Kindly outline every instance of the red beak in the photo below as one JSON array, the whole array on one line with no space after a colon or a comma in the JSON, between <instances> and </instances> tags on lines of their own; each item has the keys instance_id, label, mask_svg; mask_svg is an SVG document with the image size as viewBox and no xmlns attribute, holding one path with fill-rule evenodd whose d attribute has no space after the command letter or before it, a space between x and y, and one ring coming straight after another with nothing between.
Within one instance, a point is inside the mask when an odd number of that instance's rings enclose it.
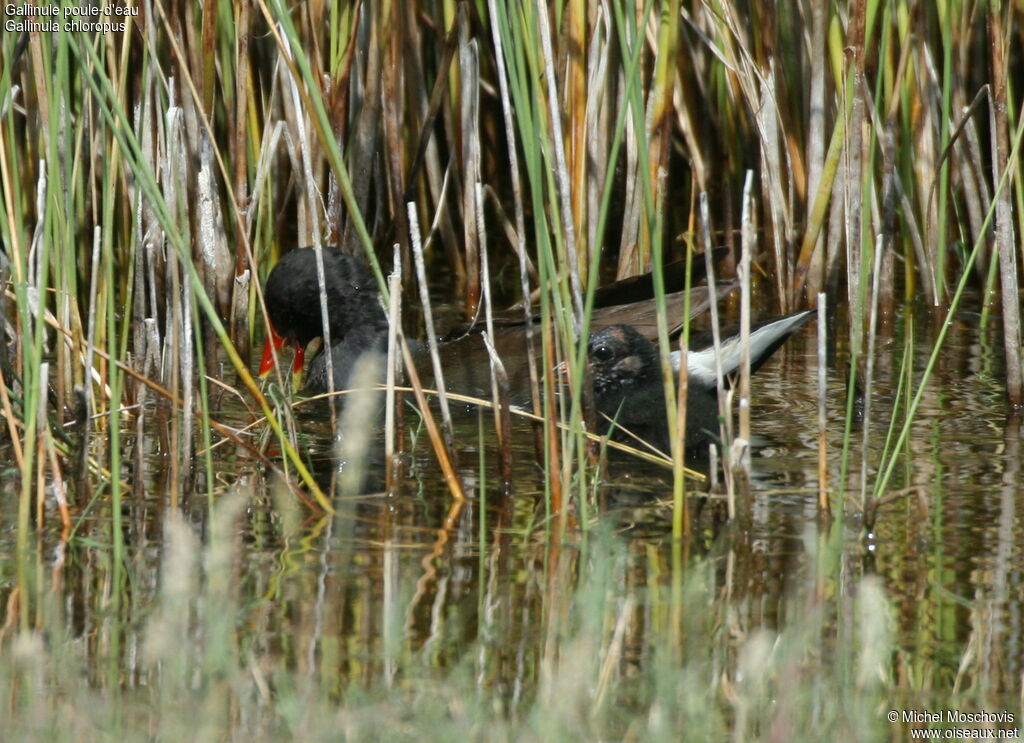
<instances>
[{"instance_id":1,"label":"red beak","mask_svg":"<svg viewBox=\"0 0 1024 743\"><path fill-rule=\"evenodd\" d=\"M284 344L285 339L272 330L271 335L266 339L258 376L265 377L271 371L274 366L274 356L272 350L280 352ZM293 375L301 373L304 363L304 348L295 342L295 355L293 363Z\"/></svg>"}]
</instances>

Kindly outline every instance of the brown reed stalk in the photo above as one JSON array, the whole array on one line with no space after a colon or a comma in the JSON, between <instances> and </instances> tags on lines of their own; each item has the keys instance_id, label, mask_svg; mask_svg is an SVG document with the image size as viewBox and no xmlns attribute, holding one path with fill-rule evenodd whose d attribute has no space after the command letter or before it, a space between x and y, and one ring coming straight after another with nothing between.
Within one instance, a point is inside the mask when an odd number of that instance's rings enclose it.
<instances>
[{"instance_id":1,"label":"brown reed stalk","mask_svg":"<svg viewBox=\"0 0 1024 743\"><path fill-rule=\"evenodd\" d=\"M826 76L827 66L823 64L810 64L811 76L809 90L807 132L805 159L807 171L806 223L812 223L814 216L815 195L818 193L824 178L826 145ZM811 60L825 59L826 49L826 23L828 16L828 7L826 3L811 3L810 8L811 18L806 57ZM807 274L807 295L811 297L819 295L824 284L825 274L824 251L820 232L816 231L805 270ZM794 305L800 300L791 286L789 298ZM794 266L794 274L799 274L799 266Z\"/></svg>"},{"instance_id":2,"label":"brown reed stalk","mask_svg":"<svg viewBox=\"0 0 1024 743\"><path fill-rule=\"evenodd\" d=\"M414 261L420 296L428 347L435 379L442 419L441 429L446 456L454 461L456 452L450 411L446 394L443 369L440 359L438 342L434 324L419 226L414 203L410 202L407 207ZM408 368L411 357L406 359L407 370L412 380L415 371ZM407 353L403 347L403 354ZM417 395L418 402L421 395Z\"/></svg>"},{"instance_id":3,"label":"brown reed stalk","mask_svg":"<svg viewBox=\"0 0 1024 743\"><path fill-rule=\"evenodd\" d=\"M400 325L402 290L402 265L400 244L396 243L393 250L393 269L389 277L390 299L388 306L388 337L386 366L385 415L384 441L385 453L385 489L392 494L397 491L399 462L396 456L396 402L401 402L396 391L397 373L400 369L398 329Z\"/></svg>"},{"instance_id":4,"label":"brown reed stalk","mask_svg":"<svg viewBox=\"0 0 1024 743\"><path fill-rule=\"evenodd\" d=\"M843 212L843 236L845 245L847 300L850 310L849 339L853 363L860 369L863 362L864 304L865 283L862 279L863 261L862 225L863 213L862 185L864 178L864 153L863 124L865 117L865 106L861 81L865 73L865 28L867 7L865 0L854 0L851 6L848 32L847 77L848 82L844 93L850 97L849 118L845 126L845 137L839 185Z\"/></svg>"},{"instance_id":5,"label":"brown reed stalk","mask_svg":"<svg viewBox=\"0 0 1024 743\"><path fill-rule=\"evenodd\" d=\"M828 469L829 457L827 437L827 339L828 317L827 295L822 291L817 298L817 378L818 416L818 510L819 518L823 518L830 510L828 495Z\"/></svg>"},{"instance_id":6,"label":"brown reed stalk","mask_svg":"<svg viewBox=\"0 0 1024 743\"><path fill-rule=\"evenodd\" d=\"M994 237L999 256L1006 369L1006 386L1009 403L1014 412L1018 414L1024 402L1024 379L1021 367L1021 317L1017 259L1013 236L1011 189L1005 188L996 195ZM1009 166L1009 143L1007 41L1003 25L1001 3L994 3L989 6L987 15L992 81L990 120L993 183L999 183L1001 176ZM1019 178L1021 170L1019 160L1014 165L1014 175Z\"/></svg>"},{"instance_id":7,"label":"brown reed stalk","mask_svg":"<svg viewBox=\"0 0 1024 743\"><path fill-rule=\"evenodd\" d=\"M471 322L479 316L483 278L481 274L482 252L487 251L487 245L480 241L478 209L482 207L476 193L481 174L480 111L480 76L477 40L468 38L468 21L461 11L458 16L459 30L458 54L459 60L459 102L461 185L463 229L463 250L466 265L465 304L465 318Z\"/></svg>"},{"instance_id":8,"label":"brown reed stalk","mask_svg":"<svg viewBox=\"0 0 1024 743\"><path fill-rule=\"evenodd\" d=\"M750 384L751 368L750 352L751 276L752 256L755 246L756 237L755 212L752 193L753 181L753 173L748 171L743 188L741 223L742 227L741 250L741 258L737 267L741 293L740 320L740 341L742 352L738 389L739 435L743 447L738 458L733 462L744 474L749 484L751 462L750 458L751 436L750 416L751 394Z\"/></svg>"},{"instance_id":9,"label":"brown reed stalk","mask_svg":"<svg viewBox=\"0 0 1024 743\"><path fill-rule=\"evenodd\" d=\"M875 352L880 298L879 293L880 278L885 239L880 233L876 238L874 249L871 256L872 275L869 300L869 316L867 334L867 346L862 395L863 403L861 452L861 479L860 506L862 515L873 512L874 506L872 494L868 491L869 467L869 436L872 425L872 399L874 395L874 376Z\"/></svg>"},{"instance_id":10,"label":"brown reed stalk","mask_svg":"<svg viewBox=\"0 0 1024 743\"><path fill-rule=\"evenodd\" d=\"M249 207L248 150L248 114L255 106L255 102L251 97L252 84L250 47L251 27L251 10L249 2L235 6L235 34L237 41L235 68L234 108L230 110L229 124L230 136L228 144L230 158L234 167L233 178L233 203ZM231 296L229 337L244 358L249 355L250 330L249 321L251 283L254 277L248 242L249 219L236 218L234 222L234 279Z\"/></svg>"},{"instance_id":11,"label":"brown reed stalk","mask_svg":"<svg viewBox=\"0 0 1024 743\"><path fill-rule=\"evenodd\" d=\"M411 387L416 398L426 429L444 476L446 484L456 503L460 503L465 500L464 491L454 463L449 455L449 446L443 435L442 430L438 428L431 412L410 351L408 345L403 336L401 343L403 358ZM442 390L438 388L439 398L444 399Z\"/></svg>"},{"instance_id":12,"label":"brown reed stalk","mask_svg":"<svg viewBox=\"0 0 1024 743\"><path fill-rule=\"evenodd\" d=\"M584 51L587 47L585 37L589 15L586 0L568 0L562 12L562 27L558 40L562 57L565 61L566 69L561 81L562 93L560 97L567 119L564 129L566 156L566 172L571 185L570 204L574 229L573 244L578 252L576 257L581 273L581 294L586 288L591 249L596 249L596 242L590 243L585 239L588 220L588 125L587 116L588 90ZM593 91L595 98L599 91Z\"/></svg>"}]
</instances>

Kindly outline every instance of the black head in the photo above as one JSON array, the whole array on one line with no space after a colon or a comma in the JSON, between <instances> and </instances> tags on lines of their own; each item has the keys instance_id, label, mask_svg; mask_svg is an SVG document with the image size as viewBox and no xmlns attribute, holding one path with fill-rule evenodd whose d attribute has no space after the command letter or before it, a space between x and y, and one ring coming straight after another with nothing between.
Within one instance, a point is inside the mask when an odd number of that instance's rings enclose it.
<instances>
[{"instance_id":1,"label":"black head","mask_svg":"<svg viewBox=\"0 0 1024 743\"><path fill-rule=\"evenodd\" d=\"M654 383L660 384L661 377L657 351L653 345L633 327L626 325L613 325L591 333L588 345L588 355L594 392L598 399L615 393L627 394L634 389Z\"/></svg>"},{"instance_id":2,"label":"black head","mask_svg":"<svg viewBox=\"0 0 1024 743\"><path fill-rule=\"evenodd\" d=\"M283 256L271 271L265 286L265 301L270 321L277 334L304 346L313 339L323 335L323 327L315 251L311 247L292 251ZM371 273L362 262L335 249L324 248L322 252L329 323L333 342L343 337L350 327L382 323L384 316L378 301L377 285Z\"/></svg>"}]
</instances>

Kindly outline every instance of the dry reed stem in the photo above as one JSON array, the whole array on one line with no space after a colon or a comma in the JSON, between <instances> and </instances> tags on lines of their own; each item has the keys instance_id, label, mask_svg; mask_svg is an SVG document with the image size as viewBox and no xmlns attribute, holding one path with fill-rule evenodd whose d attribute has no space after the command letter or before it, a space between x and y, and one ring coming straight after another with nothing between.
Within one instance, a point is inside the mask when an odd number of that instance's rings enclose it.
<instances>
[{"instance_id":1,"label":"dry reed stem","mask_svg":"<svg viewBox=\"0 0 1024 743\"><path fill-rule=\"evenodd\" d=\"M999 255L1006 369L1006 389L1009 403L1014 413L1018 415L1024 402L1024 379L1021 366L1021 318L1017 255L1014 245L1011 194L1009 188L1005 188L995 196L994 242ZM991 53L990 60L992 75L992 97L990 107L990 127L992 162L992 181L997 184L1009 164L1009 142L1007 45L1000 7L990 4L988 15L989 44ZM1013 177L1020 178L1020 160L1013 165Z\"/></svg>"},{"instance_id":2,"label":"dry reed stem","mask_svg":"<svg viewBox=\"0 0 1024 743\"><path fill-rule=\"evenodd\" d=\"M823 64L812 64L810 85L805 160L807 167L806 223L812 223L815 200L810 196L818 193L823 180L825 165L826 86L825 82L827 66ZM823 59L826 51L826 22L828 11L825 3L810 3L811 26L806 57L810 60ZM807 295L812 297L818 295L824 284L824 260L821 234L817 231L809 256L809 262L804 269L807 274ZM791 285L789 298L794 305L799 301L795 287ZM794 265L794 275L798 269Z\"/></svg>"},{"instance_id":3,"label":"dry reed stem","mask_svg":"<svg viewBox=\"0 0 1024 743\"><path fill-rule=\"evenodd\" d=\"M441 429L448 458L455 458L454 436L449 408L447 400L442 366L440 361L438 341L434 325L420 232L414 203L410 202L407 207L414 261L429 351L436 384L439 391L439 402L442 420ZM414 370L408 370L411 377L414 374Z\"/></svg>"},{"instance_id":4,"label":"dry reed stem","mask_svg":"<svg viewBox=\"0 0 1024 743\"><path fill-rule=\"evenodd\" d=\"M386 62L383 66L382 97L382 136L384 140L385 176L387 180L390 213L394 215L393 235L407 247L409 231L406 219L404 204L413 199L403 199L403 190L412 180L411 176L403 173L403 161L406 155L403 139L402 122L410 116L406 109L401 84L403 78L401 60L405 42L405 29L402 20L402 3L393 8L388 4L385 13Z\"/></svg>"},{"instance_id":5,"label":"dry reed stem","mask_svg":"<svg viewBox=\"0 0 1024 743\"><path fill-rule=\"evenodd\" d=\"M600 248L606 236L598 233L602 193L608 169L613 166L610 148L611 127L613 122L609 72L609 58L611 54L611 22L605 5L599 5L595 11L594 28L589 46L586 67L588 71L585 82L579 83L585 92L585 110L574 112L573 128L584 127L581 133L572 135L570 157L574 160L576 224L585 227L578 236L578 244L582 245L584 264L601 259ZM581 35L579 41L581 50L584 43Z\"/></svg>"},{"instance_id":6,"label":"dry reed stem","mask_svg":"<svg viewBox=\"0 0 1024 743\"><path fill-rule=\"evenodd\" d=\"M748 170L743 189L741 224L742 235L741 244L741 258L738 269L741 294L740 303L740 341L742 352L738 390L739 428L739 438L744 444L739 458L733 462L745 473L748 482L750 477L750 452L751 432L750 421L751 391L750 387L751 365L750 353L751 289L751 264L756 238L755 211L752 193L753 181L753 173Z\"/></svg>"},{"instance_id":7,"label":"dry reed stem","mask_svg":"<svg viewBox=\"0 0 1024 743\"><path fill-rule=\"evenodd\" d=\"M841 220L837 217L842 205L840 199L832 199L833 191L841 160L846 130L845 113L837 117L826 156L818 189L814 196L813 203L794 271L793 282L790 295L796 299L804 291L807 275L817 250L821 250L819 239L822 227L826 222L826 211L831 207L832 213L827 221L831 233L825 245L829 250L834 249L835 241L831 234L841 228ZM827 256L823 279L828 282L832 272L830 262Z\"/></svg>"},{"instance_id":8,"label":"dry reed stem","mask_svg":"<svg viewBox=\"0 0 1024 743\"><path fill-rule=\"evenodd\" d=\"M861 451L861 479L860 504L862 515L873 510L872 498L868 491L867 483L869 475L868 463L869 445L869 437L872 421L872 399L874 395L874 374L875 352L879 307L879 287L882 259L881 253L884 249L885 238L880 234L876 236L874 251L872 255L872 278L869 309L868 340L863 387L863 413Z\"/></svg>"},{"instance_id":9,"label":"dry reed stem","mask_svg":"<svg viewBox=\"0 0 1024 743\"><path fill-rule=\"evenodd\" d=\"M827 295L823 291L817 297L817 375L818 419L818 511L819 516L829 513L828 486L827 406L827 336L828 318Z\"/></svg>"},{"instance_id":10,"label":"dry reed stem","mask_svg":"<svg viewBox=\"0 0 1024 743\"><path fill-rule=\"evenodd\" d=\"M247 163L248 159L246 129L248 109L255 108L250 96L250 3L242 3L235 7L235 33L237 41L235 64L234 108L229 119L229 152L234 168L233 191L232 198L236 204L245 205L245 213L249 212ZM243 357L249 355L249 291L248 280L252 275L252 266L247 250L247 223L240 215L234 222L235 247L234 282L231 299L229 336Z\"/></svg>"},{"instance_id":11,"label":"dry reed stem","mask_svg":"<svg viewBox=\"0 0 1024 743\"><path fill-rule=\"evenodd\" d=\"M574 229L573 242L579 252L577 257L581 272L581 282L587 281L587 272L584 267L589 266L591 251L597 253L597 242L590 243L584 238L589 216L587 211L588 155L588 121L587 116L588 88L584 62L586 45L585 36L588 12L586 0L568 0L562 12L562 28L559 37L561 56L565 64L560 101L566 113L567 122L563 130L566 149L566 170L571 187L570 204ZM581 283L581 290L586 289L586 283Z\"/></svg>"},{"instance_id":12,"label":"dry reed stem","mask_svg":"<svg viewBox=\"0 0 1024 743\"><path fill-rule=\"evenodd\" d=\"M849 119L845 126L843 161L839 185L843 208L847 290L847 301L850 308L849 340L854 363L860 370L863 360L864 306L862 275L862 214L864 208L861 185L865 177L865 138L863 134L863 123L865 119L865 105L861 81L865 74L865 56L864 45L866 14L866 0L853 0L850 15L846 56L849 83L845 93L850 96Z\"/></svg>"},{"instance_id":13,"label":"dry reed stem","mask_svg":"<svg viewBox=\"0 0 1024 743\"><path fill-rule=\"evenodd\" d=\"M389 277L390 291L390 301L388 305L388 332L385 401L385 426L384 433L386 490L391 494L397 490L397 461L395 457L396 446L396 378L400 362L398 355L398 330L401 314L402 286L402 265L400 244L396 243L393 250L393 270Z\"/></svg>"},{"instance_id":14,"label":"dry reed stem","mask_svg":"<svg viewBox=\"0 0 1024 743\"><path fill-rule=\"evenodd\" d=\"M476 192L481 176L480 113L480 75L477 45L475 40L469 40L465 13L459 12L459 114L461 179L456 182L462 197L463 243L466 270L465 285L465 319L471 321L479 316L481 299L481 284L484 279L481 274L482 257L481 253L487 250L487 244L480 239L480 223L483 217L477 212L482 206Z\"/></svg>"}]
</instances>

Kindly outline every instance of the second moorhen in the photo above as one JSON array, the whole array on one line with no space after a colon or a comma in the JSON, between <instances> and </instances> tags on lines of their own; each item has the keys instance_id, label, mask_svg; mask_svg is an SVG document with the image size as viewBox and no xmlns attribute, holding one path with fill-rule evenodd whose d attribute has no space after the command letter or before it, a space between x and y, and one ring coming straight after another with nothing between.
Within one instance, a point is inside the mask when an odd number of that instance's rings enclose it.
<instances>
[{"instance_id":1,"label":"second moorhen","mask_svg":"<svg viewBox=\"0 0 1024 743\"><path fill-rule=\"evenodd\" d=\"M666 452L670 451L662 374L658 351L652 342L628 325L618 325L594 331L589 338L588 349L595 406L602 417L600 424L604 432L609 428L608 418L613 419L620 432L615 438L628 441L630 433ZM713 345L687 354L686 444L689 449L718 439L719 419L715 350ZM782 344L814 314L815 310L808 310L761 324L750 332L751 373L755 372ZM721 370L727 387L742 363L740 336L736 334L721 340ZM670 356L674 371L678 374L682 354L675 350Z\"/></svg>"}]
</instances>

